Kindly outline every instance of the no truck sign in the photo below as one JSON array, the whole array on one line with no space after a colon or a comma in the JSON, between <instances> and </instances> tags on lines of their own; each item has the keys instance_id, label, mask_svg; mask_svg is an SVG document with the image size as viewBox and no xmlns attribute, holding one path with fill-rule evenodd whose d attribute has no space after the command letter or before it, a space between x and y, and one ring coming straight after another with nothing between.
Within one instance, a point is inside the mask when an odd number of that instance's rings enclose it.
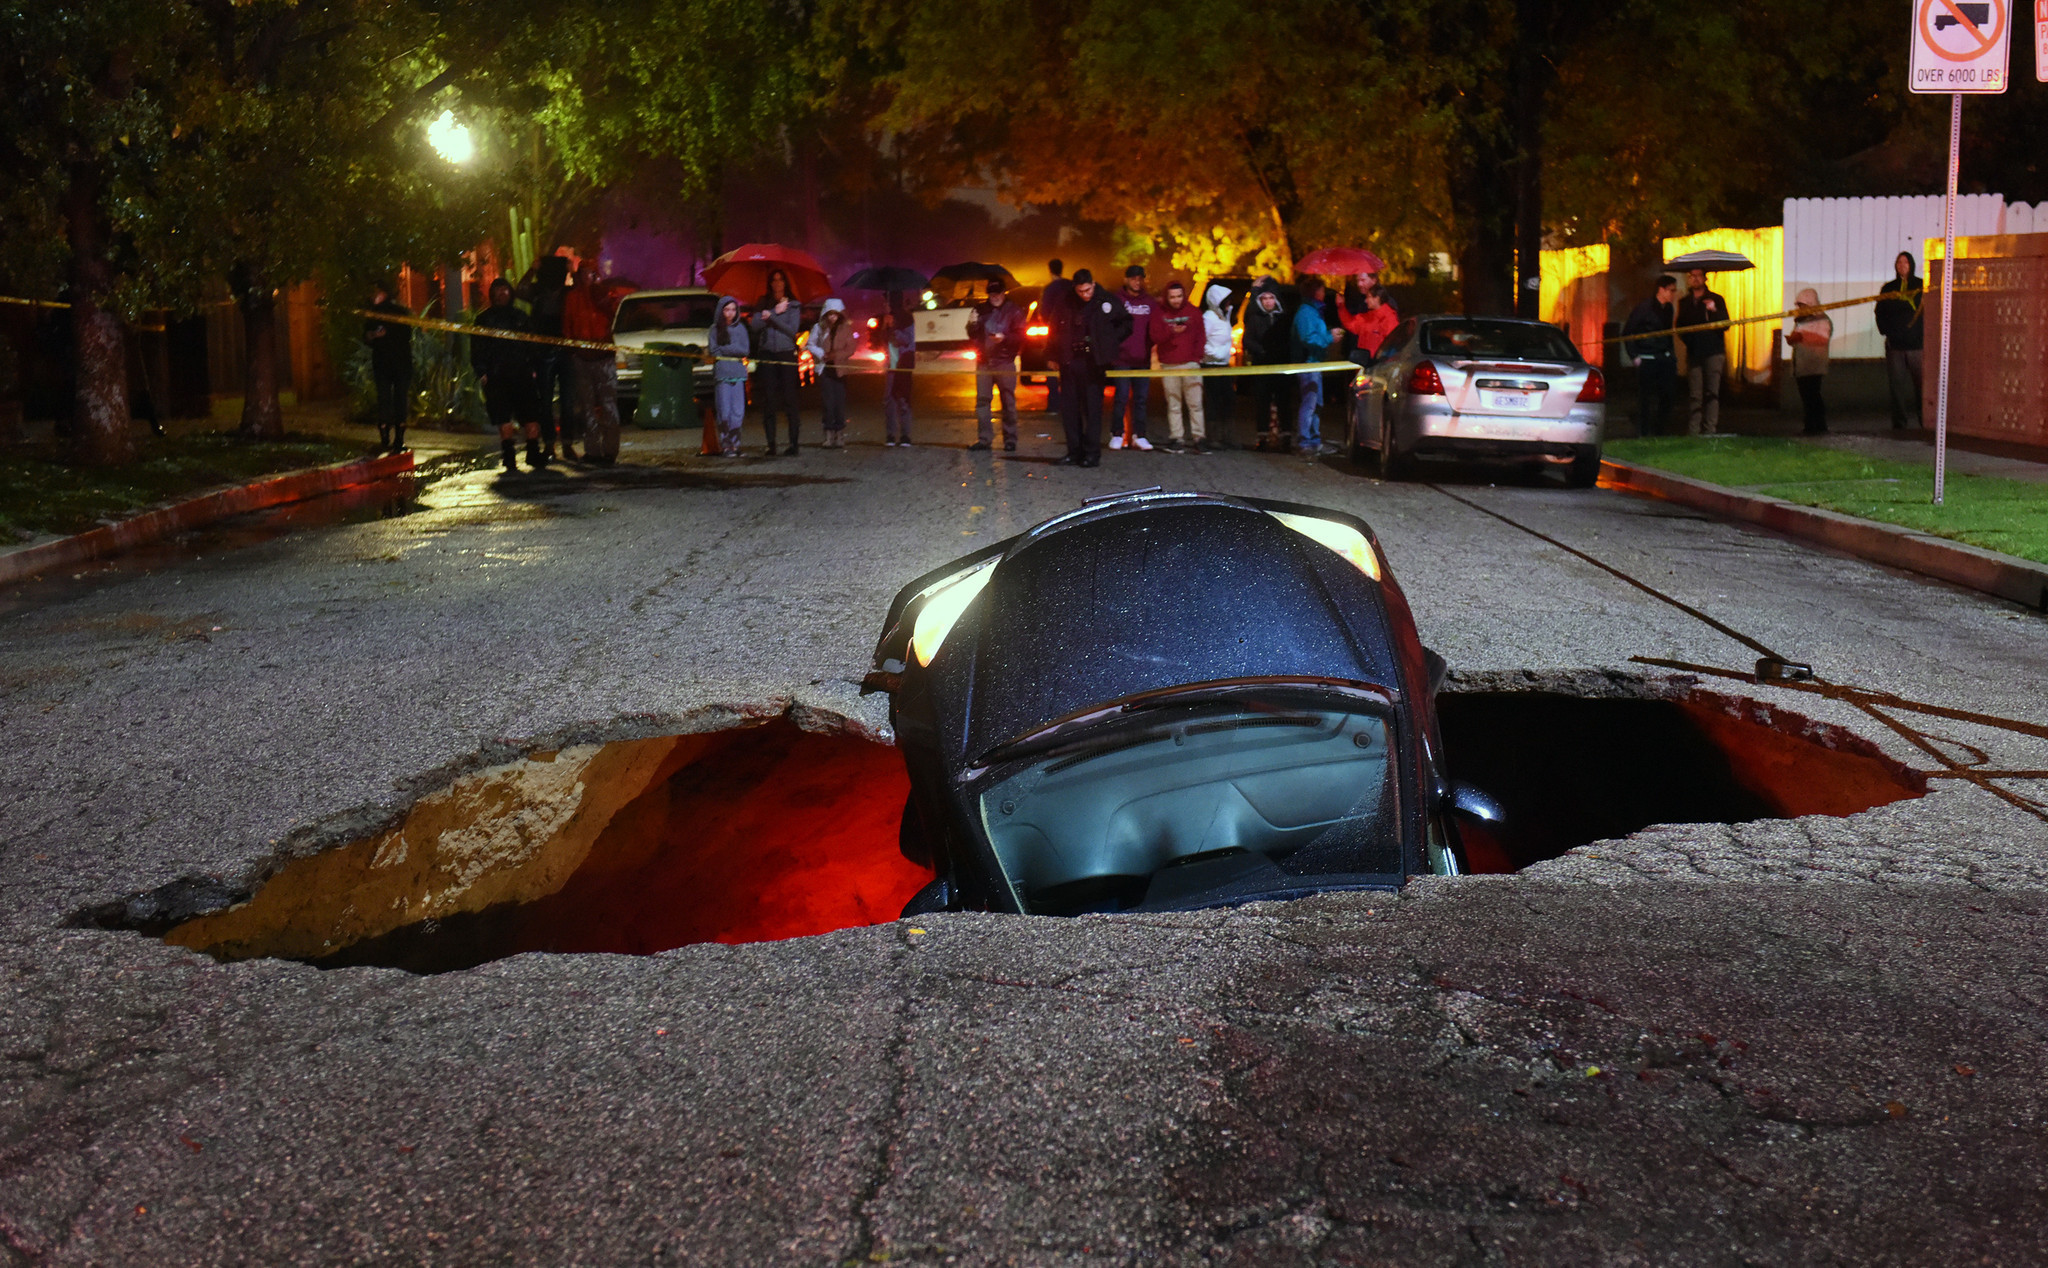
<instances>
[{"instance_id":1,"label":"no truck sign","mask_svg":"<svg viewBox=\"0 0 2048 1268\"><path fill-rule=\"evenodd\" d=\"M2001 93L2006 90L2013 0L1913 0L1914 18L1912 38L1911 91L1930 94Z\"/></svg>"}]
</instances>

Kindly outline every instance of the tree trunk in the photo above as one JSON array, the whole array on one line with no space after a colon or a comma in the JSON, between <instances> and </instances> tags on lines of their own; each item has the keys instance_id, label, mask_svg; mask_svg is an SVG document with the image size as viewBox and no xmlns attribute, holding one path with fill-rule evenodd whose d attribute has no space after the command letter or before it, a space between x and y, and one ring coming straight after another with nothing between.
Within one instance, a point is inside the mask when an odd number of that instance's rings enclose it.
<instances>
[{"instance_id":1,"label":"tree trunk","mask_svg":"<svg viewBox=\"0 0 2048 1268\"><path fill-rule=\"evenodd\" d=\"M1270 129L1255 128L1245 131L1246 157L1271 209L1277 236L1276 245L1281 253L1280 269L1283 280L1293 280L1294 263L1302 253L1293 233L1303 211L1303 202L1293 175L1283 138Z\"/></svg>"},{"instance_id":2,"label":"tree trunk","mask_svg":"<svg viewBox=\"0 0 2048 1268\"><path fill-rule=\"evenodd\" d=\"M76 377L71 443L72 460L84 465L106 466L127 463L137 455L130 422L125 333L118 317L101 306L112 288L112 267L107 257L107 231L99 209L100 182L98 170L88 162L71 166L64 210L69 250L70 309Z\"/></svg>"},{"instance_id":3,"label":"tree trunk","mask_svg":"<svg viewBox=\"0 0 2048 1268\"><path fill-rule=\"evenodd\" d=\"M1548 61L1534 34L1538 24L1525 19L1515 53L1514 88L1516 99L1513 128L1516 153L1515 172L1516 315L1529 319L1541 319L1541 253L1543 246L1542 132L1547 94ZM1524 0L1523 9L1541 8L1540 0Z\"/></svg>"},{"instance_id":4,"label":"tree trunk","mask_svg":"<svg viewBox=\"0 0 2048 1268\"><path fill-rule=\"evenodd\" d=\"M283 436L284 430L279 393L279 357L275 292L245 266L236 266L231 281L243 320L245 340L244 402L238 434L247 439L271 439Z\"/></svg>"},{"instance_id":5,"label":"tree trunk","mask_svg":"<svg viewBox=\"0 0 2048 1268\"><path fill-rule=\"evenodd\" d=\"M1513 142L1505 130L1487 120L1459 120L1457 143L1448 166L1447 185L1461 240L1459 256L1462 309L1468 315L1503 316L1515 313L1514 253L1517 207Z\"/></svg>"}]
</instances>

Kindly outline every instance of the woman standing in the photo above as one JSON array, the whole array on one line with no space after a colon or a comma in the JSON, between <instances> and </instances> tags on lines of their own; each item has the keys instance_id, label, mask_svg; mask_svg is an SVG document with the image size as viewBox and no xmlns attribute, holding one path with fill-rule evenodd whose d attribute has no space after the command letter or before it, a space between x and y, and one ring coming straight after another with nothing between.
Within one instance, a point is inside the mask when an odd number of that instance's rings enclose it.
<instances>
[{"instance_id":1,"label":"woman standing","mask_svg":"<svg viewBox=\"0 0 2048 1268\"><path fill-rule=\"evenodd\" d=\"M746 324L741 320L740 305L736 297L723 295L719 302L718 315L711 333L710 350L713 360L714 405L722 457L739 457L741 432L746 406L746 364L750 351L750 340Z\"/></svg>"},{"instance_id":2,"label":"woman standing","mask_svg":"<svg viewBox=\"0 0 2048 1268\"><path fill-rule=\"evenodd\" d=\"M843 449L847 393L843 375L855 355L857 343L853 327L846 317L844 302L837 298L824 300L820 321L812 328L807 344L815 365L823 406L822 423L826 448Z\"/></svg>"},{"instance_id":3,"label":"woman standing","mask_svg":"<svg viewBox=\"0 0 2048 1268\"><path fill-rule=\"evenodd\" d=\"M776 268L768 273L767 292L758 302L750 326L758 365L755 376L755 399L763 414L768 456L776 456L776 414L779 408L787 415L789 442L783 453L791 457L799 453L797 338L801 321L801 310L784 271Z\"/></svg>"},{"instance_id":4,"label":"woman standing","mask_svg":"<svg viewBox=\"0 0 2048 1268\"><path fill-rule=\"evenodd\" d=\"M1833 331L1831 318L1820 307L1816 290L1809 288L1798 291L1788 342L1792 344L1793 369L1804 411L1803 434L1824 435L1827 430L1822 388L1829 361L1829 349Z\"/></svg>"}]
</instances>

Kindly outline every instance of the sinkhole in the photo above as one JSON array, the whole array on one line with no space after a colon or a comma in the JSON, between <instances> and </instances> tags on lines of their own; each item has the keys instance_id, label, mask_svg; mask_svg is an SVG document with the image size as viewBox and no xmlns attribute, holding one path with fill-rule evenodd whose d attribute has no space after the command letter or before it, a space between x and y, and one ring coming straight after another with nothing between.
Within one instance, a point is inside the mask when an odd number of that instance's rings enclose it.
<instances>
[{"instance_id":1,"label":"sinkhole","mask_svg":"<svg viewBox=\"0 0 2048 1268\"><path fill-rule=\"evenodd\" d=\"M542 750L465 775L415 803L399 822L373 835L284 865L242 901L188 904L176 923L138 917L157 894L86 914L87 923L142 930L225 960L280 956L327 967L378 965L427 974L465 968L524 952L649 954L693 943L772 941L891 921L933 874L900 854L899 823L909 783L896 750L851 732L819 733L781 718L726 730ZM1592 841L1621 837L1651 825L1848 814L1925 793L1926 780L1854 734L1752 701L1704 693L1648 698L1509 691L1445 693L1439 705L1450 775L1488 790L1508 813L1498 831L1465 833L1473 871L1510 872Z\"/></svg>"}]
</instances>

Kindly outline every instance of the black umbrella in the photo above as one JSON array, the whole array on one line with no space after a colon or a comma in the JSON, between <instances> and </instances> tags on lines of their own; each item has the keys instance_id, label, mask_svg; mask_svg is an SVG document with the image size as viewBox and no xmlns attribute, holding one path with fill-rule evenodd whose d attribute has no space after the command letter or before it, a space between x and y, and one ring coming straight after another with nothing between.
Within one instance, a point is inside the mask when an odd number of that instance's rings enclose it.
<instances>
[{"instance_id":1,"label":"black umbrella","mask_svg":"<svg viewBox=\"0 0 2048 1268\"><path fill-rule=\"evenodd\" d=\"M1018 282L1014 275L1001 265L969 261L944 267L933 273L934 280L947 279L955 281L982 282L1001 280L1007 288L1017 288Z\"/></svg>"},{"instance_id":2,"label":"black umbrella","mask_svg":"<svg viewBox=\"0 0 2048 1268\"><path fill-rule=\"evenodd\" d=\"M857 272L846 280L844 287L850 289L913 292L921 292L927 288L929 279L914 270L898 266L872 266Z\"/></svg>"}]
</instances>

